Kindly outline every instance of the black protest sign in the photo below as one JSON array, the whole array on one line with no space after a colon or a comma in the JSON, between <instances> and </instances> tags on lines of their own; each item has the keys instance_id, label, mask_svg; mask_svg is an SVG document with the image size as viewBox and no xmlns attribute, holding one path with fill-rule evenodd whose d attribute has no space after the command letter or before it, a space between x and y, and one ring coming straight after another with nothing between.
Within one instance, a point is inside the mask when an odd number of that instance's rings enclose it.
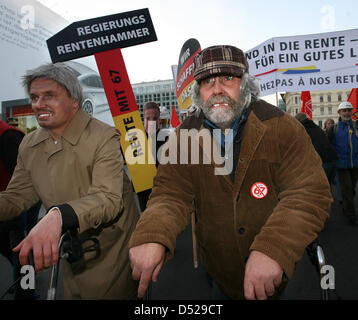
<instances>
[{"instance_id":1,"label":"black protest sign","mask_svg":"<svg viewBox=\"0 0 358 320\"><path fill-rule=\"evenodd\" d=\"M122 48L158 40L147 8L133 11L75 22L46 41L53 62L62 62L91 55L95 56L98 68L114 123L121 134L121 145L131 177L135 191L139 192L151 188L156 171L155 162L148 147L148 141L132 89L121 52Z\"/></svg>"},{"instance_id":2,"label":"black protest sign","mask_svg":"<svg viewBox=\"0 0 358 320\"><path fill-rule=\"evenodd\" d=\"M133 11L127 12L75 22L48 39L47 43L52 61L57 62L66 61L92 55L96 53L118 48L123 48L149 42L156 41L157 39L153 24L148 9L146 8Z\"/></svg>"}]
</instances>

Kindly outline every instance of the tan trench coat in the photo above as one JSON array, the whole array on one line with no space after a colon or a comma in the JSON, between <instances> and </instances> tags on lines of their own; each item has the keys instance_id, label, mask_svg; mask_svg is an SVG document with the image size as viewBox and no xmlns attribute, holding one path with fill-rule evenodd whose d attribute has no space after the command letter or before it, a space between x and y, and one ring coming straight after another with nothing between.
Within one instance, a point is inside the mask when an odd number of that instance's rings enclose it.
<instances>
[{"instance_id":1,"label":"tan trench coat","mask_svg":"<svg viewBox=\"0 0 358 320\"><path fill-rule=\"evenodd\" d=\"M128 242L139 216L134 200L133 193L130 182L123 170L123 160L120 149L119 136L113 128L97 120L90 117L83 111L79 110L65 131L60 141L55 145L46 129L41 128L25 136L19 150L18 164L6 191L0 194L0 220L6 220L16 216L30 207L40 199L46 208L67 203L73 208L78 218L80 236L85 231L91 230L100 231L96 237L100 242L101 254L98 258L88 263L84 272L74 276L68 263L64 261L64 290L66 299L123 299L134 297L138 285L132 280L128 254ZM122 211L120 219L115 223L101 230L101 225L112 222L118 215Z\"/></svg>"},{"instance_id":2,"label":"tan trench coat","mask_svg":"<svg viewBox=\"0 0 358 320\"><path fill-rule=\"evenodd\" d=\"M258 250L269 256L280 264L288 278L292 276L296 262L300 260L307 245L313 241L321 230L329 213L332 199L328 182L322 167L320 158L314 149L310 139L302 125L291 116L261 100L252 104L252 110L246 123L234 183L230 179L229 175L214 175L214 164L172 164L160 165L154 181L154 187L146 209L140 219L130 241L130 247L149 242L159 242L168 248L168 259L173 255L177 236L186 227L191 213L195 212L197 221L196 230L203 264L209 273L228 295L235 299L242 299L245 264L251 250ZM264 183L268 189L267 197L256 199L251 192L252 186L258 182ZM191 116L179 128L199 128L202 123ZM178 133L177 147L179 151L180 146Z\"/></svg>"}]
</instances>

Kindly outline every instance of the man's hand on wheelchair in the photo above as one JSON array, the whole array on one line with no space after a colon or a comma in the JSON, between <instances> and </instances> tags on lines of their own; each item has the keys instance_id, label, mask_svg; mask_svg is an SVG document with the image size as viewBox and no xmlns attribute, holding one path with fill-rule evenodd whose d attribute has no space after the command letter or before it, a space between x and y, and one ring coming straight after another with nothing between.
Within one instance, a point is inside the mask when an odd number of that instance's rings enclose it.
<instances>
[{"instance_id":1,"label":"man's hand on wheelchair","mask_svg":"<svg viewBox=\"0 0 358 320\"><path fill-rule=\"evenodd\" d=\"M62 223L62 219L61 214L57 208L53 208L44 216L30 232L27 237L18 244L13 250L15 252L19 252L19 260L21 265L25 265L29 264L28 257L32 249L33 252L34 266L37 273L39 273L43 270L57 263L59 252L59 240L61 235Z\"/></svg>"}]
</instances>

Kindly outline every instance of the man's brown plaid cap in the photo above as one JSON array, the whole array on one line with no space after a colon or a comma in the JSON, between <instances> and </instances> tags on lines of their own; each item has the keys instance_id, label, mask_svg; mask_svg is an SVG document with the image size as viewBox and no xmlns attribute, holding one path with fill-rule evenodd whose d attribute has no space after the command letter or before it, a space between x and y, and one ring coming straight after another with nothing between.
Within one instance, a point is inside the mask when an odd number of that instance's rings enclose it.
<instances>
[{"instance_id":1,"label":"man's brown plaid cap","mask_svg":"<svg viewBox=\"0 0 358 320\"><path fill-rule=\"evenodd\" d=\"M195 80L199 82L204 79L216 75L230 75L240 77L244 74L243 73L248 71L249 67L243 51L233 46L225 45L220 45L218 46L212 46L205 49L197 54L194 60L194 76Z\"/></svg>"}]
</instances>

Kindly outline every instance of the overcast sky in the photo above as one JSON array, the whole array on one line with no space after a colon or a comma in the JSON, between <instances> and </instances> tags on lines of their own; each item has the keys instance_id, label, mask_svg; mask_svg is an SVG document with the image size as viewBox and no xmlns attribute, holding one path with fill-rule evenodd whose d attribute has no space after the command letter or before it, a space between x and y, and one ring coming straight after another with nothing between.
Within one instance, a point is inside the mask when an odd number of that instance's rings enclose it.
<instances>
[{"instance_id":1,"label":"overcast sky","mask_svg":"<svg viewBox=\"0 0 358 320\"><path fill-rule=\"evenodd\" d=\"M154 42L123 49L122 51L131 83L169 79L172 78L171 65L178 63L179 53L184 42L190 38L196 38L200 43L202 48L218 44L227 44L234 45L246 51L272 37L291 36L352 29L358 28L358 1L352 0L327 1L323 0L302 0L298 1L268 0L207 0L203 1L193 0L103 0L98 1L78 0L39 0L39 1L71 22L139 9L148 8L154 25L158 40Z\"/></svg>"}]
</instances>

